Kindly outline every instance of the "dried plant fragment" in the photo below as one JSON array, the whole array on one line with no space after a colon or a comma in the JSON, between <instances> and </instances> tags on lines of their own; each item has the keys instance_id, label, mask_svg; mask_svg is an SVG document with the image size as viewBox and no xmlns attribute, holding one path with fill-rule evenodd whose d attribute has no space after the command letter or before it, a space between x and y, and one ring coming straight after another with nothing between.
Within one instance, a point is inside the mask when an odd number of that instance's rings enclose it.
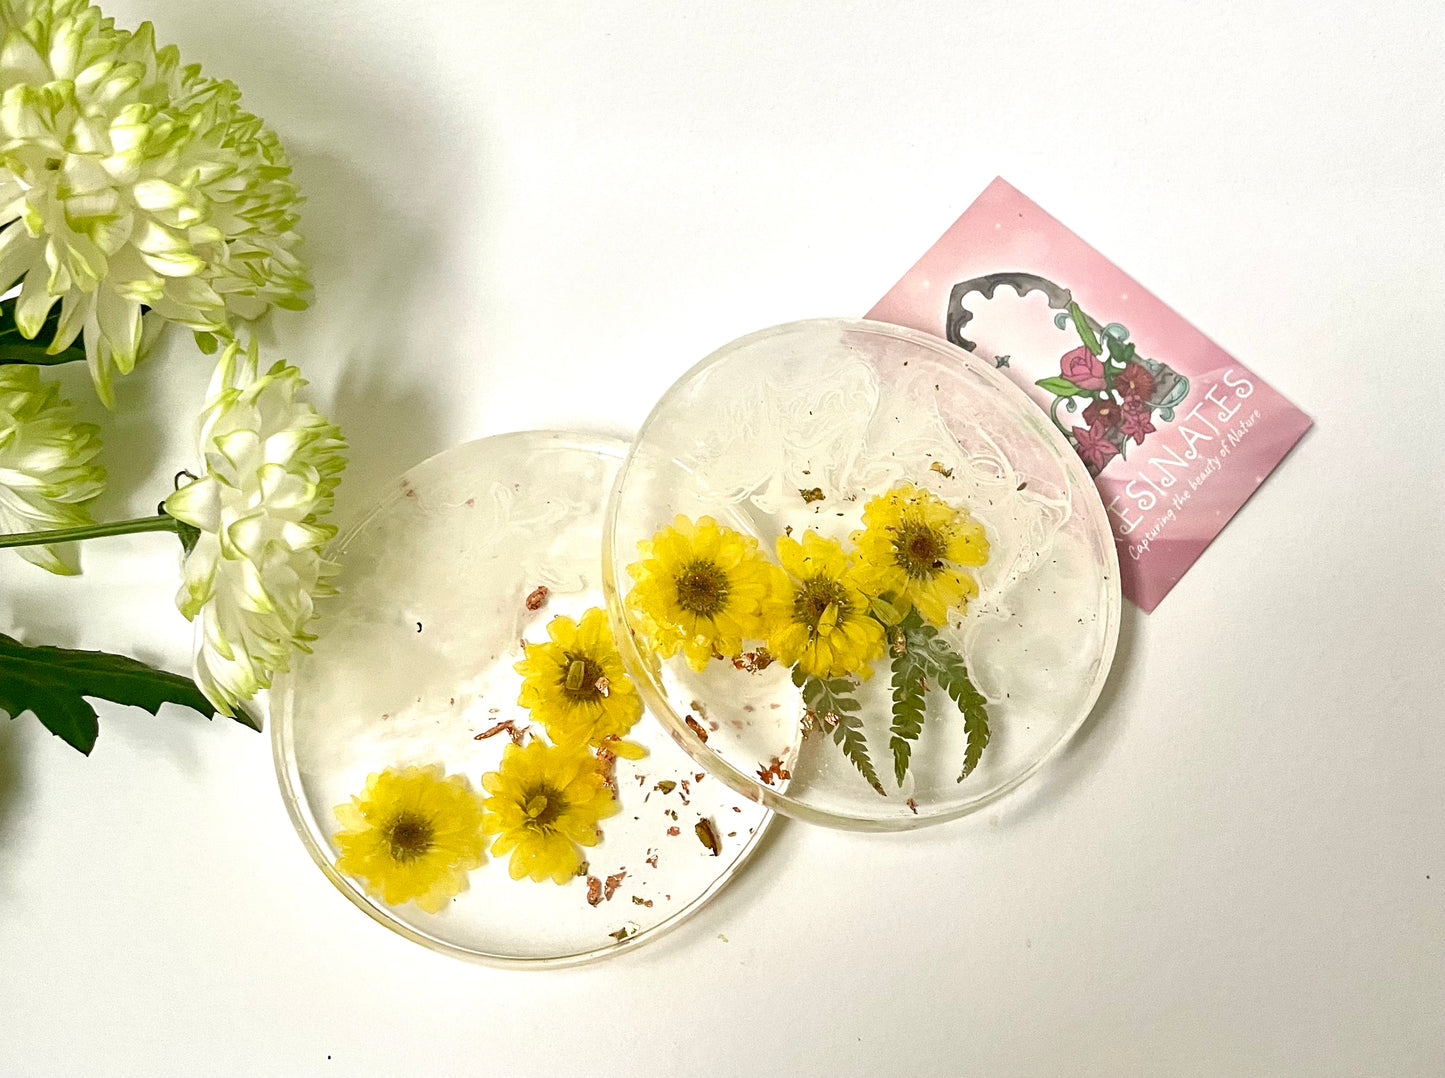
<instances>
[{"instance_id":1,"label":"dried plant fragment","mask_svg":"<svg viewBox=\"0 0 1445 1078\"><path fill-rule=\"evenodd\" d=\"M695 828L695 833L700 841L710 852L712 856L720 856L722 849L721 841L711 821L707 818L699 818Z\"/></svg>"},{"instance_id":2,"label":"dried plant fragment","mask_svg":"<svg viewBox=\"0 0 1445 1078\"><path fill-rule=\"evenodd\" d=\"M790 771L783 766L780 757L774 756L771 762L764 768L758 769L757 774L761 780L771 786L775 781L787 780L791 775Z\"/></svg>"},{"instance_id":3,"label":"dried plant fragment","mask_svg":"<svg viewBox=\"0 0 1445 1078\"><path fill-rule=\"evenodd\" d=\"M755 651L745 652L733 657L731 661L734 668L749 673L756 673L766 669L776 661L775 657L765 648L760 648Z\"/></svg>"}]
</instances>

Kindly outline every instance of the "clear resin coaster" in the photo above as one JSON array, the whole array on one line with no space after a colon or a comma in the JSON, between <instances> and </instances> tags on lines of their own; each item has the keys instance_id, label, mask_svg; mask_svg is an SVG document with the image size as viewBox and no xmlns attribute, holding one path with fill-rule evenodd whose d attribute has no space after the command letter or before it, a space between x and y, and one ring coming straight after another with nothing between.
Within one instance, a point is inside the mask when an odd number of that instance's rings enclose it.
<instances>
[{"instance_id":1,"label":"clear resin coaster","mask_svg":"<svg viewBox=\"0 0 1445 1078\"><path fill-rule=\"evenodd\" d=\"M1116 556L1105 512L1083 463L1043 413L991 365L934 337L879 323L822 319L767 329L728 345L685 374L661 400L642 428L616 481L604 537L604 579L616 638L649 706L707 771L771 807L809 821L859 829L902 829L953 818L977 808L1023 781L1082 724L1102 688L1115 650L1121 601Z\"/></svg>"},{"instance_id":2,"label":"clear resin coaster","mask_svg":"<svg viewBox=\"0 0 1445 1078\"><path fill-rule=\"evenodd\" d=\"M627 445L604 437L528 432L486 439L451 449L409 471L364 519L332 544L329 554L341 567L336 594L322 605L314 647L272 691L272 744L283 797L303 842L329 879L365 913L410 939L444 952L481 961L553 966L603 956L652 938L701 906L750 855L772 814L704 772L644 710L613 645L599 578L603 507Z\"/></svg>"}]
</instances>

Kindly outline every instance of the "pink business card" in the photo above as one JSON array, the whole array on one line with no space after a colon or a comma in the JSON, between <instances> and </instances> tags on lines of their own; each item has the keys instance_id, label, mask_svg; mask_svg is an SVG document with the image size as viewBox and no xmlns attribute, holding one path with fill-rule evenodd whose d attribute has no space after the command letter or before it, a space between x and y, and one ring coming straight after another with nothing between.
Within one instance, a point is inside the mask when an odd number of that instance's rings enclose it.
<instances>
[{"instance_id":1,"label":"pink business card","mask_svg":"<svg viewBox=\"0 0 1445 1078\"><path fill-rule=\"evenodd\" d=\"M1003 369L1049 416L1083 459L1094 478L1112 523L1125 595L1146 612L1153 610L1312 423L1308 417L1108 260L1002 179L997 178L867 316L942 336Z\"/></svg>"}]
</instances>

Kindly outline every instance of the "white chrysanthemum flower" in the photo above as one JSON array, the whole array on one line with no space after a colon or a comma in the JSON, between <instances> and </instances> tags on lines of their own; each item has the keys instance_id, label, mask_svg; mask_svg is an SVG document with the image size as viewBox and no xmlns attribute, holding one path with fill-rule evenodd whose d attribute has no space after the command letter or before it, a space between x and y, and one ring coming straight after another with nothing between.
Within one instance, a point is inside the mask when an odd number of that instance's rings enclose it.
<instances>
[{"instance_id":1,"label":"white chrysanthemum flower","mask_svg":"<svg viewBox=\"0 0 1445 1078\"><path fill-rule=\"evenodd\" d=\"M86 503L102 492L106 471L93 461L101 449L97 426L75 422L68 402L60 399L57 387L42 380L36 367L27 364L0 365L0 531L11 533L48 530L92 523ZM56 574L77 573L70 544L16 548L22 557Z\"/></svg>"},{"instance_id":2,"label":"white chrysanthemum flower","mask_svg":"<svg viewBox=\"0 0 1445 1078\"><path fill-rule=\"evenodd\" d=\"M337 567L321 557L320 548L336 531L325 522L344 463L341 431L297 396L305 383L296 368L280 362L259 376L255 341L245 354L232 341L220 358L199 423L199 444L206 474L168 496L164 511L201 532L183 561L185 581L176 599L181 612L196 624L195 651L196 683L223 714L271 683L272 673L287 671L292 648L308 649L314 599L334 592L329 582Z\"/></svg>"},{"instance_id":3,"label":"white chrysanthemum flower","mask_svg":"<svg viewBox=\"0 0 1445 1078\"><path fill-rule=\"evenodd\" d=\"M118 29L86 0L0 0L0 292L23 280L14 315L23 336L35 338L59 302L49 351L57 354L81 336L99 396L111 405L113 373L129 373L143 350L142 316L187 324L206 342L210 335L232 336L234 320L257 318L273 305L302 309L310 286L297 255L296 212L302 202L275 134L241 107L235 85L202 77L198 66L182 66L175 47L156 49L150 23L131 33Z\"/></svg>"}]
</instances>

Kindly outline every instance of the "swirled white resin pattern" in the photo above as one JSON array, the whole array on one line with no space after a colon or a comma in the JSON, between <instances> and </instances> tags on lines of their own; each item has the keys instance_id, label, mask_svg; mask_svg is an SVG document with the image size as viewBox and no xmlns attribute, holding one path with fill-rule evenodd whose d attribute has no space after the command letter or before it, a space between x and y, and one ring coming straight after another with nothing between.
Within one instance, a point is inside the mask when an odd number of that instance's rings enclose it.
<instances>
[{"instance_id":1,"label":"swirled white resin pattern","mask_svg":"<svg viewBox=\"0 0 1445 1078\"><path fill-rule=\"evenodd\" d=\"M1030 772L1086 715L1112 658L1119 602L1111 541L1096 494L1081 463L1024 394L974 357L920 334L872 323L820 321L775 328L733 343L683 377L661 401L638 438L612 501L612 558L621 572L636 556L636 544L677 515L707 515L756 537L763 552L774 553L778 536L813 529L848 546L869 500L906 481L927 488L984 524L991 556L975 573L980 593L939 632L965 658L975 683L989 701L994 735L980 765L961 787L956 781L966 739L952 705L936 693L908 775L881 800L831 745L799 740L799 696L783 670L743 676L723 661L700 673L643 651L635 657L676 717L707 708L711 737L694 755L728 764L735 784L745 784L776 754L794 774L777 806L818 820L858 826L911 826L917 816L946 818L1007 788ZM870 752L881 773L888 765L891 706L886 662L859 691Z\"/></svg>"},{"instance_id":2,"label":"swirled white resin pattern","mask_svg":"<svg viewBox=\"0 0 1445 1078\"><path fill-rule=\"evenodd\" d=\"M717 407L676 410L659 421L655 437L678 448L696 447L688 460L693 497L719 514L742 517L767 542L765 518L796 520L840 541L860 525L861 507L871 498L905 481L929 487L951 504L966 508L985 525L991 548L990 561L976 572L980 591L963 628L945 629L947 633L975 637L980 622L1014 616L1009 590L1051 547L1054 536L1069 518L1072 504L1062 490L1062 468L1030 486L996 437L981 428L972 432L973 446L965 451L940 412L932 369L928 365L899 366L883 379L876 364L855 353L841 360L830 355L799 355L786 367L728 365L702 374L690 388L697 401L721 402ZM847 506L841 511L806 512L800 490L822 490L824 504Z\"/></svg>"}]
</instances>

